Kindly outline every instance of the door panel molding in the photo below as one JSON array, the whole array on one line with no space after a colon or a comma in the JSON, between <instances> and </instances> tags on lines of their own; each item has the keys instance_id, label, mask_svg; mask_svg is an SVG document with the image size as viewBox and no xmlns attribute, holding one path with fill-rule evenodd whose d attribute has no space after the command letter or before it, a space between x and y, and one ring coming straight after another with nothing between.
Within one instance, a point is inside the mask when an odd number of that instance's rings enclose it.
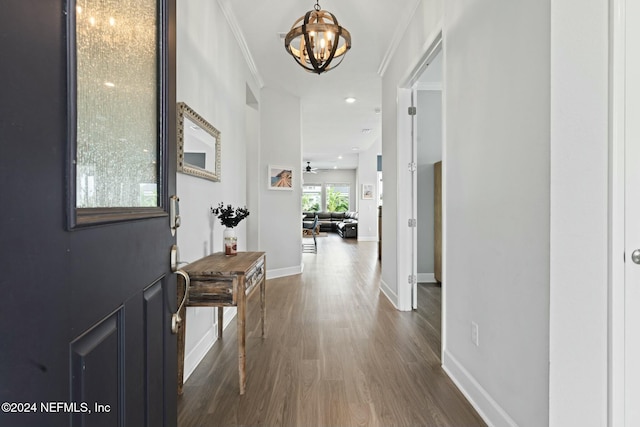
<instances>
[{"instance_id":1,"label":"door panel molding","mask_svg":"<svg viewBox=\"0 0 640 427\"><path fill-rule=\"evenodd\" d=\"M71 406L71 425L75 427L96 426L116 426L123 425L124 415L124 359L123 328L124 306L119 309L95 325L70 343L70 362Z\"/></svg>"}]
</instances>

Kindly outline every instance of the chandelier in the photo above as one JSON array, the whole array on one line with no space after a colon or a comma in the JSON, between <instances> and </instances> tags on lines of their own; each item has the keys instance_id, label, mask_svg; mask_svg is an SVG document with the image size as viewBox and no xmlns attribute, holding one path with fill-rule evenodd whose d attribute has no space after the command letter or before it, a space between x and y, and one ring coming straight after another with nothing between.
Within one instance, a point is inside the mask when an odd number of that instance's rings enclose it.
<instances>
[{"instance_id":1,"label":"chandelier","mask_svg":"<svg viewBox=\"0 0 640 427\"><path fill-rule=\"evenodd\" d=\"M351 35L347 30L339 25L335 16L330 12L322 10L317 0L313 10L308 12L295 22L285 38L285 50L292 55L296 62L308 71L320 74L336 67L342 62L346 53L351 47ZM333 64L332 60L340 58L338 62Z\"/></svg>"}]
</instances>

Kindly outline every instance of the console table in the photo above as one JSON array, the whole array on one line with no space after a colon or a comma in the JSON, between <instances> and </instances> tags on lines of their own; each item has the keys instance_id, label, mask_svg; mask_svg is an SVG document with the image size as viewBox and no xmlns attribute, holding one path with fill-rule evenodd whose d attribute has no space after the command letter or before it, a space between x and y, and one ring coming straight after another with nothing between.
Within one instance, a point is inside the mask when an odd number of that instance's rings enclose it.
<instances>
[{"instance_id":1,"label":"console table","mask_svg":"<svg viewBox=\"0 0 640 427\"><path fill-rule=\"evenodd\" d=\"M184 272L188 274L190 281L190 285L185 305L195 307L199 306L218 307L218 339L222 338L223 316L223 307L232 306L237 306L237 325L239 376L239 386L241 395L245 394L246 376L246 356L245 333L246 299L259 285L260 289L261 317L261 334L264 339L265 317L265 294L266 258L264 252L239 252L234 256L227 256L221 252L205 257L182 268ZM182 394L183 388L186 317L186 308L183 307L180 314L183 322L178 333L178 394ZM185 292L185 279L178 275L178 304L183 299Z\"/></svg>"}]
</instances>

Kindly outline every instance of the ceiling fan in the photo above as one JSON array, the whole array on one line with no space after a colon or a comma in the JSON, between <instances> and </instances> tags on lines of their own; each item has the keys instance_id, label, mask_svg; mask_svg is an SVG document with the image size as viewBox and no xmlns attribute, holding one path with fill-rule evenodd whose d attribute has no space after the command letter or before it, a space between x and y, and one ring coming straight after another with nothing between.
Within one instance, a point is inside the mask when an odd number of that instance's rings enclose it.
<instances>
[{"instance_id":1,"label":"ceiling fan","mask_svg":"<svg viewBox=\"0 0 640 427\"><path fill-rule=\"evenodd\" d=\"M310 162L307 162L307 166L305 168L304 173L311 173L316 174L317 168L313 168L310 166Z\"/></svg>"}]
</instances>

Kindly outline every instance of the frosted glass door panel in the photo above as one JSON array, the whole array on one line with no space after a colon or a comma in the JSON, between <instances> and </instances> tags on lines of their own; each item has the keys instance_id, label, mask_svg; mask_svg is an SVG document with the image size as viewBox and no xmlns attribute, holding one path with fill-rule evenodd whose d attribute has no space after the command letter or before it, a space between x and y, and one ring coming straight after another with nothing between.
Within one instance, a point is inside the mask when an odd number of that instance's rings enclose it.
<instances>
[{"instance_id":1,"label":"frosted glass door panel","mask_svg":"<svg viewBox=\"0 0 640 427\"><path fill-rule=\"evenodd\" d=\"M158 93L158 37L156 0L81 0L76 2L77 120L76 185L76 208L158 207L159 112Z\"/></svg>"}]
</instances>

